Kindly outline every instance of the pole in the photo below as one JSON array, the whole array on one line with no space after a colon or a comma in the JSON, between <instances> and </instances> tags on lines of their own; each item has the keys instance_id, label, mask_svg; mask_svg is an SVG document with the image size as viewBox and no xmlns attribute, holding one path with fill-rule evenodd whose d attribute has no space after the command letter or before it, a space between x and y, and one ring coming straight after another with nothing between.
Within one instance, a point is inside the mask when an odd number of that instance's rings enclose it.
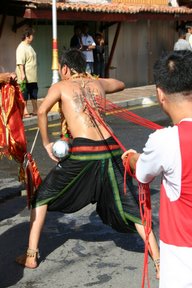
<instances>
[{"instance_id":1,"label":"pole","mask_svg":"<svg viewBox=\"0 0 192 288\"><path fill-rule=\"evenodd\" d=\"M52 45L52 84L57 83L59 80L58 63L58 54L57 37L57 13L56 0L52 0L52 30L53 34Z\"/></svg>"},{"instance_id":2,"label":"pole","mask_svg":"<svg viewBox=\"0 0 192 288\"><path fill-rule=\"evenodd\" d=\"M120 31L121 26L121 22L118 22L116 29L116 31L112 45L112 46L109 57L108 62L106 66L105 74L107 78L108 76L109 78L109 71L110 67L113 57L116 46Z\"/></svg>"}]
</instances>

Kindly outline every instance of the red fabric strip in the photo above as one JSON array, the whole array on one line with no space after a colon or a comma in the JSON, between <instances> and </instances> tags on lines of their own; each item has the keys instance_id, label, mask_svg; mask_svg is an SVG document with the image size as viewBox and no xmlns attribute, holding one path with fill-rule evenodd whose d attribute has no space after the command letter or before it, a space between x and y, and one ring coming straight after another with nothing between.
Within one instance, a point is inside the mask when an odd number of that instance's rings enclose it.
<instances>
[{"instance_id":1,"label":"red fabric strip","mask_svg":"<svg viewBox=\"0 0 192 288\"><path fill-rule=\"evenodd\" d=\"M73 152L94 152L92 151L96 152L99 151L97 152L105 151L110 150L108 149L113 150L120 149L119 145L110 145L106 146L87 146L73 147L68 151Z\"/></svg>"}]
</instances>

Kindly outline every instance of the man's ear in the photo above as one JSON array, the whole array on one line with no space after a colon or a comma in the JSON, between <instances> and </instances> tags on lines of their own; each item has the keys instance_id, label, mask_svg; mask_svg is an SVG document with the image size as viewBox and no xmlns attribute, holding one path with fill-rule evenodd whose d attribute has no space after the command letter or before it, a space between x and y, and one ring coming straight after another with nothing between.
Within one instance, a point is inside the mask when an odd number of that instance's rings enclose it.
<instances>
[{"instance_id":1,"label":"man's ear","mask_svg":"<svg viewBox=\"0 0 192 288\"><path fill-rule=\"evenodd\" d=\"M61 71L62 75L66 75L67 71L67 66L65 64L61 69Z\"/></svg>"},{"instance_id":2,"label":"man's ear","mask_svg":"<svg viewBox=\"0 0 192 288\"><path fill-rule=\"evenodd\" d=\"M157 97L159 102L162 107L164 103L166 99L166 98L165 94L161 88L157 87Z\"/></svg>"},{"instance_id":3,"label":"man's ear","mask_svg":"<svg viewBox=\"0 0 192 288\"><path fill-rule=\"evenodd\" d=\"M67 76L66 75L68 70L68 67L65 65L61 68L60 64L59 67L59 72L62 80L63 79Z\"/></svg>"}]
</instances>

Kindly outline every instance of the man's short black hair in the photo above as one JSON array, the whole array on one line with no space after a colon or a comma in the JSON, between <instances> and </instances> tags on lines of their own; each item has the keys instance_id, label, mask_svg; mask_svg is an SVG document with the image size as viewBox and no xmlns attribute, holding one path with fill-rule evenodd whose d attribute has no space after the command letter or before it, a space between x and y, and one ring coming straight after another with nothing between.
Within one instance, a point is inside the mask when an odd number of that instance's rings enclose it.
<instances>
[{"instance_id":1,"label":"man's short black hair","mask_svg":"<svg viewBox=\"0 0 192 288\"><path fill-rule=\"evenodd\" d=\"M85 73L86 69L86 62L84 54L79 50L74 48L75 49L71 49L63 50L60 56L60 61L61 68L65 65L69 67L69 68L74 70L78 73Z\"/></svg>"},{"instance_id":2,"label":"man's short black hair","mask_svg":"<svg viewBox=\"0 0 192 288\"><path fill-rule=\"evenodd\" d=\"M154 65L154 79L156 86L160 88L167 94L180 93L188 95L192 93L192 52L188 50L181 50L179 51L175 51L164 54Z\"/></svg>"},{"instance_id":3,"label":"man's short black hair","mask_svg":"<svg viewBox=\"0 0 192 288\"><path fill-rule=\"evenodd\" d=\"M186 36L187 31L186 30L185 28L180 28L179 27L178 32L179 37L183 37Z\"/></svg>"},{"instance_id":4,"label":"man's short black hair","mask_svg":"<svg viewBox=\"0 0 192 288\"><path fill-rule=\"evenodd\" d=\"M23 32L22 36L21 40L22 38L22 41L26 39L26 37L31 37L29 36L34 35L34 29L31 27L26 27Z\"/></svg>"}]
</instances>

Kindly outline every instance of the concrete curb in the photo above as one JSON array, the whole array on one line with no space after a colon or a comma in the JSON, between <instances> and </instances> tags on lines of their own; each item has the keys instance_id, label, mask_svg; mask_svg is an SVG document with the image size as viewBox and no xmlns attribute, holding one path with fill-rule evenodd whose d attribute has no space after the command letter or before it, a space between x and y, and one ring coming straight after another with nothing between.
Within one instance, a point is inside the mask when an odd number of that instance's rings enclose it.
<instances>
[{"instance_id":1,"label":"concrete curb","mask_svg":"<svg viewBox=\"0 0 192 288\"><path fill-rule=\"evenodd\" d=\"M127 108L140 105L142 106L149 105L156 103L157 103L157 101L156 96L151 96L149 97L145 97L135 98L123 100L118 101L114 101L114 103L120 105L122 107Z\"/></svg>"},{"instance_id":2,"label":"concrete curb","mask_svg":"<svg viewBox=\"0 0 192 288\"><path fill-rule=\"evenodd\" d=\"M23 119L24 126L27 127L35 125L37 125L37 116L34 116L34 117ZM60 118L60 116L58 112L50 112L48 115L48 122L50 122L56 120Z\"/></svg>"}]
</instances>

